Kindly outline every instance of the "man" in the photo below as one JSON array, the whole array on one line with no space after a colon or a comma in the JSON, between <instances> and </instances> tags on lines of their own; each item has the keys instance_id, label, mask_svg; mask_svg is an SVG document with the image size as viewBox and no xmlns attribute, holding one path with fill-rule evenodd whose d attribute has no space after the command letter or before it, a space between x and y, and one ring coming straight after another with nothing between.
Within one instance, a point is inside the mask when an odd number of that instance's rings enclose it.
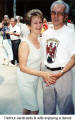
<instances>
[{"instance_id":1,"label":"man","mask_svg":"<svg viewBox=\"0 0 75 120\"><path fill-rule=\"evenodd\" d=\"M21 41L20 38L20 29L17 25L16 26L17 22L15 18L11 18L10 21L11 27L10 28L10 32L9 32L11 40L13 53L13 59L12 63L15 64L16 61L18 64L18 47Z\"/></svg>"},{"instance_id":2,"label":"man","mask_svg":"<svg viewBox=\"0 0 75 120\"><path fill-rule=\"evenodd\" d=\"M69 27L65 25L65 20L69 12L69 8L68 4L67 4L63 1L55 1L51 6L51 18L53 25L53 29L49 28L46 32L43 33L43 38L42 42L43 42L44 51L45 61L44 59L45 67L46 71L49 71L51 75L51 76L48 80L44 80L43 85L43 96L44 110L44 114L56 114L56 105L58 105L59 110L60 114L74 114L74 108L72 98L72 79L71 70L70 70L74 65L75 63L71 63L74 62L75 58L75 33ZM54 79L54 81L52 84L52 80ZM69 65L68 63L69 61Z\"/></svg>"}]
</instances>

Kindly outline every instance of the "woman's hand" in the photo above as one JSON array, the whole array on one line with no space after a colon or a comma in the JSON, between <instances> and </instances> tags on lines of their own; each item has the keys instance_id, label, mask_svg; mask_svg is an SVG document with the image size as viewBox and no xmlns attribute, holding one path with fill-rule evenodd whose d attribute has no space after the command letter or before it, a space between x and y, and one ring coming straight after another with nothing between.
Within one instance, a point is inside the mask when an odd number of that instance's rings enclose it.
<instances>
[{"instance_id":1,"label":"woman's hand","mask_svg":"<svg viewBox=\"0 0 75 120\"><path fill-rule=\"evenodd\" d=\"M56 73L44 72L43 77L45 83L46 81L47 86L51 85L52 84L56 83L56 80L62 76L64 74L61 72Z\"/></svg>"},{"instance_id":2,"label":"woman's hand","mask_svg":"<svg viewBox=\"0 0 75 120\"><path fill-rule=\"evenodd\" d=\"M43 75L42 76L45 83L46 81L47 86L51 85L52 84L56 83L56 78L55 78L53 73L47 72L43 72Z\"/></svg>"}]
</instances>

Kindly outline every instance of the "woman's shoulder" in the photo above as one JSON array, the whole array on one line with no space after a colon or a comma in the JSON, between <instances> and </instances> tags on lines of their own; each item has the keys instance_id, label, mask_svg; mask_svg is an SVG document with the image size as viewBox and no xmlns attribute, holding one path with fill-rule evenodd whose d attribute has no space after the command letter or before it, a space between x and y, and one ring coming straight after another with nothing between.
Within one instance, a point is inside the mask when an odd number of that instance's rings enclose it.
<instances>
[{"instance_id":1,"label":"woman's shoulder","mask_svg":"<svg viewBox=\"0 0 75 120\"><path fill-rule=\"evenodd\" d=\"M27 36L23 36L21 39L21 41L29 41L27 39L28 37Z\"/></svg>"},{"instance_id":2,"label":"woman's shoulder","mask_svg":"<svg viewBox=\"0 0 75 120\"><path fill-rule=\"evenodd\" d=\"M19 48L28 48L28 44L26 40L25 40L21 41L21 42L19 46Z\"/></svg>"},{"instance_id":3,"label":"woman's shoulder","mask_svg":"<svg viewBox=\"0 0 75 120\"><path fill-rule=\"evenodd\" d=\"M21 41L20 46L27 46L28 45L27 41Z\"/></svg>"},{"instance_id":4,"label":"woman's shoulder","mask_svg":"<svg viewBox=\"0 0 75 120\"><path fill-rule=\"evenodd\" d=\"M25 44L31 45L31 43L29 39L28 40L28 35L26 36L24 36L21 41L27 43Z\"/></svg>"}]
</instances>

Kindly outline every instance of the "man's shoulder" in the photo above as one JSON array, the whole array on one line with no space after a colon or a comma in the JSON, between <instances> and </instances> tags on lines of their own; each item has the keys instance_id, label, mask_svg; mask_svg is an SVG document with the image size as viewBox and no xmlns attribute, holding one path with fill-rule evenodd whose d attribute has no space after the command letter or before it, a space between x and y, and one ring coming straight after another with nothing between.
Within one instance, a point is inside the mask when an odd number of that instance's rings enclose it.
<instances>
[{"instance_id":1,"label":"man's shoulder","mask_svg":"<svg viewBox=\"0 0 75 120\"><path fill-rule=\"evenodd\" d=\"M68 32L74 32L74 29L70 28L69 26L65 25L64 29Z\"/></svg>"},{"instance_id":2,"label":"man's shoulder","mask_svg":"<svg viewBox=\"0 0 75 120\"><path fill-rule=\"evenodd\" d=\"M14 27L14 28L19 29L21 28L16 24Z\"/></svg>"},{"instance_id":3,"label":"man's shoulder","mask_svg":"<svg viewBox=\"0 0 75 120\"><path fill-rule=\"evenodd\" d=\"M18 32L22 31L21 30L19 26L17 25L15 25L13 29L17 31Z\"/></svg>"},{"instance_id":4,"label":"man's shoulder","mask_svg":"<svg viewBox=\"0 0 75 120\"><path fill-rule=\"evenodd\" d=\"M71 38L71 42L73 39L75 42L75 34L74 30L67 26L66 25L64 31L65 35L64 35L68 40L68 42Z\"/></svg>"}]
</instances>

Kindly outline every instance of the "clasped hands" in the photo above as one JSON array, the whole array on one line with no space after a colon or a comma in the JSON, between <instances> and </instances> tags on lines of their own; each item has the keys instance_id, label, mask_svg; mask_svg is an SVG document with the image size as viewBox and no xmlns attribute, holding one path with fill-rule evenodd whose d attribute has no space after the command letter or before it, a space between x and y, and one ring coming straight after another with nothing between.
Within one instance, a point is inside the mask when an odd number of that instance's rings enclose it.
<instances>
[{"instance_id":1,"label":"clasped hands","mask_svg":"<svg viewBox=\"0 0 75 120\"><path fill-rule=\"evenodd\" d=\"M56 83L56 80L63 75L62 74L61 72L56 73L46 72L45 71L43 79L47 86L51 85L52 84Z\"/></svg>"}]
</instances>

